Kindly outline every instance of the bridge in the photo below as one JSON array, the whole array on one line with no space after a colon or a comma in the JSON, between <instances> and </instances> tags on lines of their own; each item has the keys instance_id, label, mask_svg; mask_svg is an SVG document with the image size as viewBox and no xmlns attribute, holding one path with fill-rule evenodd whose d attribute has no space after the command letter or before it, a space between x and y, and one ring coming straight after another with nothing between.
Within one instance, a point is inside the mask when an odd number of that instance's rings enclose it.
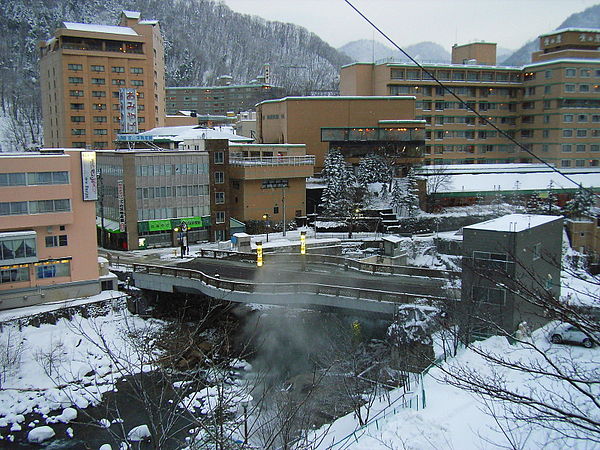
<instances>
[{"instance_id":1,"label":"bridge","mask_svg":"<svg viewBox=\"0 0 600 450\"><path fill-rule=\"evenodd\" d=\"M159 292L200 294L220 300L241 303L254 303L292 307L335 308L387 315L395 313L400 305L417 303L429 304L457 297L457 290L447 288L448 281L457 276L456 272L404 266L391 266L367 263L352 259L323 255L265 254L265 267L257 268L253 262L257 255L251 254L215 251L212 258L198 258L175 267L171 266L133 263L133 279L136 287Z\"/></svg>"}]
</instances>

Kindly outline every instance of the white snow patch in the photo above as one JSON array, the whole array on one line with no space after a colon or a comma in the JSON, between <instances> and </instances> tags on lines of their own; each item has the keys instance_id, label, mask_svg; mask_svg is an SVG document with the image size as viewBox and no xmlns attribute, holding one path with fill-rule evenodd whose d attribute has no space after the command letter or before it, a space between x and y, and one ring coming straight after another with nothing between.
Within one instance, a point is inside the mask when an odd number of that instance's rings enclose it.
<instances>
[{"instance_id":1,"label":"white snow patch","mask_svg":"<svg viewBox=\"0 0 600 450\"><path fill-rule=\"evenodd\" d=\"M28 441L34 443L41 443L55 436L54 430L49 426L42 426L33 429L29 431L27 438Z\"/></svg>"}]
</instances>

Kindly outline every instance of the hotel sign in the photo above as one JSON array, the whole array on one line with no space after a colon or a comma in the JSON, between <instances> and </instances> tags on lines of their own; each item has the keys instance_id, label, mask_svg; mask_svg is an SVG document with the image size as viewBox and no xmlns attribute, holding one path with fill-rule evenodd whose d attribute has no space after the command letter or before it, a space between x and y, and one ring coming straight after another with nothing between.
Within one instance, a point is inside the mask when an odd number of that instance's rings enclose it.
<instances>
[{"instance_id":1,"label":"hotel sign","mask_svg":"<svg viewBox=\"0 0 600 450\"><path fill-rule=\"evenodd\" d=\"M98 200L98 185L96 163L96 154L92 151L82 151L81 156L82 182L83 198L84 201L94 201Z\"/></svg>"},{"instance_id":2,"label":"hotel sign","mask_svg":"<svg viewBox=\"0 0 600 450\"><path fill-rule=\"evenodd\" d=\"M124 185L122 180L118 180L117 189L118 204L119 216L119 232L125 232L126 226L125 208L124 191Z\"/></svg>"},{"instance_id":3,"label":"hotel sign","mask_svg":"<svg viewBox=\"0 0 600 450\"><path fill-rule=\"evenodd\" d=\"M119 92L120 112L120 133L138 133L137 110L137 94L136 89L128 88L121 88Z\"/></svg>"}]
</instances>

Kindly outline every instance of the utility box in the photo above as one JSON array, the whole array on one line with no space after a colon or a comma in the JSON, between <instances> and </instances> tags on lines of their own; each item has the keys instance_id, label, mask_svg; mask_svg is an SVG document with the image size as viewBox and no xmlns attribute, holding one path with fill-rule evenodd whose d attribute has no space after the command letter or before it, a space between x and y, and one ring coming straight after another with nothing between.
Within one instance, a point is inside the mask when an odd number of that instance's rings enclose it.
<instances>
[{"instance_id":1,"label":"utility box","mask_svg":"<svg viewBox=\"0 0 600 450\"><path fill-rule=\"evenodd\" d=\"M234 233L232 236L231 241L233 249L239 252L247 253L251 253L251 236L246 233Z\"/></svg>"}]
</instances>

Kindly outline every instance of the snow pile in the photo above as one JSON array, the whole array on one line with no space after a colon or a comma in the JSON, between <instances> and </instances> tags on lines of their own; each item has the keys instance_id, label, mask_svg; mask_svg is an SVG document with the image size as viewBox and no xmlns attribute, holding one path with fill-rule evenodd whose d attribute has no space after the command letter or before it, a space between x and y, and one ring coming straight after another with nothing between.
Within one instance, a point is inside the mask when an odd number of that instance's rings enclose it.
<instances>
[{"instance_id":1,"label":"snow pile","mask_svg":"<svg viewBox=\"0 0 600 450\"><path fill-rule=\"evenodd\" d=\"M151 435L148 426L145 424L132 428L127 437L129 441L136 442L142 441L151 437Z\"/></svg>"},{"instance_id":2,"label":"snow pile","mask_svg":"<svg viewBox=\"0 0 600 450\"><path fill-rule=\"evenodd\" d=\"M574 431L563 423L554 424L558 431L553 432L531 423L504 420L502 415L515 410L513 405L483 398L451 386L444 381L446 376L442 370L434 368L424 378L424 389L427 401L425 408L417 411L405 408L389 407L385 413L372 413L373 421L365 427L359 428L352 414L339 419L327 431L327 436L318 448L343 448L377 450L393 448L418 449L433 449L448 448L473 449L497 447L512 448L515 442L519 443L519 448L536 448L557 449L570 448L593 449L596 443L572 439ZM600 421L600 414L592 402L576 388L556 378L518 371L489 363L480 356L480 352L497 355L511 361L525 361L544 370L552 371L549 360L566 370L573 365L578 371L592 373L597 369L600 358L600 347L588 348L552 344L546 339L549 325L533 333L532 339L541 352L521 344L510 345L504 337L492 337L475 345L476 351L472 349L461 350L456 358L442 364L446 369L459 368L476 369L481 376L493 376L505 381L509 389L528 395L538 396L545 400L552 396L559 401L560 397L567 398L580 408L580 413ZM590 388L595 396L600 395L600 386ZM498 424L489 411L494 411L499 417ZM394 390L391 397L397 397L398 390Z\"/></svg>"},{"instance_id":3,"label":"snow pile","mask_svg":"<svg viewBox=\"0 0 600 450\"><path fill-rule=\"evenodd\" d=\"M21 329L16 325L4 325L0 342L2 354L13 356L10 360L0 357L0 378L3 388L0 392L0 428L25 421L24 415L37 412L49 423L67 423L77 418L76 408L86 408L91 405L97 405L105 392L113 390L117 380L123 376L150 369L141 358L150 358L134 350L135 340L132 336L146 336L153 330L157 330L162 324L158 321L145 321L131 314L125 308L111 312L105 316L90 318L75 316L72 320L60 319L55 325L43 324L38 327L26 326ZM62 410L60 415L50 416L51 411Z\"/></svg>"},{"instance_id":4,"label":"snow pile","mask_svg":"<svg viewBox=\"0 0 600 450\"><path fill-rule=\"evenodd\" d=\"M55 436L55 432L51 427L47 426L43 426L41 427L37 427L29 431L27 438L28 441L32 443L41 443Z\"/></svg>"}]
</instances>

